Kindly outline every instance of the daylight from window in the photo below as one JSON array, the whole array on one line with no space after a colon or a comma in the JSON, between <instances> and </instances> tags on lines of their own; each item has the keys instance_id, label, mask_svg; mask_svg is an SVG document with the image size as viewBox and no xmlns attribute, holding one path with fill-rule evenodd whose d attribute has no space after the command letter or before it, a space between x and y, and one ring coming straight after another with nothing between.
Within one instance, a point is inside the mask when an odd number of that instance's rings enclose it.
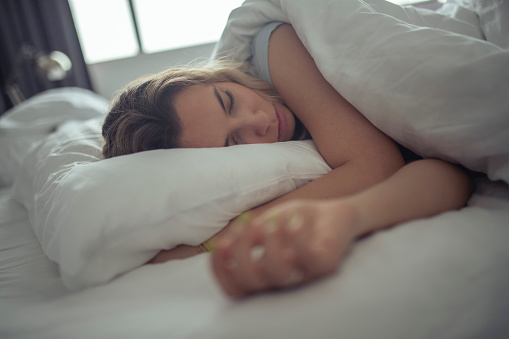
<instances>
[{"instance_id":1,"label":"daylight from window","mask_svg":"<svg viewBox=\"0 0 509 339\"><path fill-rule=\"evenodd\" d=\"M205 0L68 0L71 8L86 63L90 64L131 57L142 53L153 53L173 49L214 42L219 39L231 11L242 4L243 0L221 0L217 1ZM422 0L389 0L398 4L422 2ZM136 18L139 36L139 42L136 32L133 17Z\"/></svg>"},{"instance_id":2,"label":"daylight from window","mask_svg":"<svg viewBox=\"0 0 509 339\"><path fill-rule=\"evenodd\" d=\"M224 27L230 11L241 5L244 0L223 0L219 1L201 0L132 0L134 15L136 19L143 53L152 53L172 49L213 42L218 40ZM134 56L140 52L130 4L128 0L69 0L81 44L86 62L90 64Z\"/></svg>"},{"instance_id":3,"label":"daylight from window","mask_svg":"<svg viewBox=\"0 0 509 339\"><path fill-rule=\"evenodd\" d=\"M129 5L126 0L69 0L69 2L86 63L94 63L133 56L139 54L139 49Z\"/></svg>"},{"instance_id":4,"label":"daylight from window","mask_svg":"<svg viewBox=\"0 0 509 339\"><path fill-rule=\"evenodd\" d=\"M140 32L143 52L150 53L171 49L213 42L218 40L223 30L231 10L241 5L244 0L223 0L219 1L201 0L175 0L135 0L134 5Z\"/></svg>"}]
</instances>

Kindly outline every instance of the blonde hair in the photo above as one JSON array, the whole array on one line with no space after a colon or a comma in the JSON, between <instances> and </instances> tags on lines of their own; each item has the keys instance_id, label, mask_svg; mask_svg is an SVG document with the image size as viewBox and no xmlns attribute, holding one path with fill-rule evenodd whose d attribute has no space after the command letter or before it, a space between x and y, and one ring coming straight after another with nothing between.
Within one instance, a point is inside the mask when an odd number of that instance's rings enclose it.
<instances>
[{"instance_id":1,"label":"blonde hair","mask_svg":"<svg viewBox=\"0 0 509 339\"><path fill-rule=\"evenodd\" d=\"M194 85L206 85L218 82L234 82L254 90L267 99L273 101L280 101L276 93L268 83L249 74L247 63L237 63L221 60L216 61L168 69L159 73L141 77L133 81L118 92L110 104L110 108L103 125L102 133L104 138L103 155L107 158L149 150L174 148L179 147L179 141L182 131L182 124L173 107L174 98L182 89Z\"/></svg>"}]
</instances>

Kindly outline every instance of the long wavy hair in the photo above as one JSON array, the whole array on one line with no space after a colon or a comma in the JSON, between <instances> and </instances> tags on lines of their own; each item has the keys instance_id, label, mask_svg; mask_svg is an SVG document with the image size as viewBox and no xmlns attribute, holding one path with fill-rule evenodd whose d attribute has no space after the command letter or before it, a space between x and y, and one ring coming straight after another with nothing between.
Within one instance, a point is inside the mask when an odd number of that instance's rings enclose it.
<instances>
[{"instance_id":1,"label":"long wavy hair","mask_svg":"<svg viewBox=\"0 0 509 339\"><path fill-rule=\"evenodd\" d=\"M104 143L102 151L104 158L109 158L148 150L178 148L182 130L182 124L174 108L174 98L182 89L194 85L206 85L218 82L234 82L254 90L265 98L272 101L281 101L270 84L249 74L247 63L237 63L221 60L203 63L168 69L159 73L141 77L133 81L116 93L104 121L102 132Z\"/></svg>"}]
</instances>

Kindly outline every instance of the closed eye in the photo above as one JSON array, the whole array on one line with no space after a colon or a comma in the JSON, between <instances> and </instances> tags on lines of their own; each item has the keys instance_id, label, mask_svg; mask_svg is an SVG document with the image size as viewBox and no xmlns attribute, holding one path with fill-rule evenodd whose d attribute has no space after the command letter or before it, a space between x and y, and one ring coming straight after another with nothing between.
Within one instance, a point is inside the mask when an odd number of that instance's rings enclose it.
<instances>
[{"instance_id":1,"label":"closed eye","mask_svg":"<svg viewBox=\"0 0 509 339\"><path fill-rule=\"evenodd\" d=\"M226 110L222 97L216 87L213 87L213 91L215 96L221 107L225 113L226 115Z\"/></svg>"},{"instance_id":2,"label":"closed eye","mask_svg":"<svg viewBox=\"0 0 509 339\"><path fill-rule=\"evenodd\" d=\"M224 93L228 96L229 100L228 114L232 115L233 113L232 111L234 106L235 100L234 96L233 95L230 91L226 90L225 89ZM219 102L225 113L226 115L227 111L226 106L218 90L214 86L214 92L216 97ZM225 147L231 146L230 145L229 139L231 139L233 144L233 145L237 145L241 143L238 137L237 136L233 136L230 138L226 138L224 146Z\"/></svg>"},{"instance_id":3,"label":"closed eye","mask_svg":"<svg viewBox=\"0 0 509 339\"><path fill-rule=\"evenodd\" d=\"M230 114L232 114L232 112L235 100L233 95L230 91L226 90L225 92L228 97L230 101L229 110Z\"/></svg>"}]
</instances>

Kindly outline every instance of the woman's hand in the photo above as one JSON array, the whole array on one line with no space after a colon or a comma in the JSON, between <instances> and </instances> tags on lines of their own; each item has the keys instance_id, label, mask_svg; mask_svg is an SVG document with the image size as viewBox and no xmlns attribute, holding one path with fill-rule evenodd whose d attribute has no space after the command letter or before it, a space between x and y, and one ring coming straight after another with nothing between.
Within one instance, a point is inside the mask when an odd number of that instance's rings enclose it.
<instances>
[{"instance_id":1,"label":"woman's hand","mask_svg":"<svg viewBox=\"0 0 509 339\"><path fill-rule=\"evenodd\" d=\"M215 241L215 250L211 257L214 273L225 292L232 297L240 297L262 291L299 285L334 272L337 268L349 246L358 234L356 209L340 200L326 201L295 200L275 207L251 220L242 221L242 217L228 232Z\"/></svg>"}]
</instances>

